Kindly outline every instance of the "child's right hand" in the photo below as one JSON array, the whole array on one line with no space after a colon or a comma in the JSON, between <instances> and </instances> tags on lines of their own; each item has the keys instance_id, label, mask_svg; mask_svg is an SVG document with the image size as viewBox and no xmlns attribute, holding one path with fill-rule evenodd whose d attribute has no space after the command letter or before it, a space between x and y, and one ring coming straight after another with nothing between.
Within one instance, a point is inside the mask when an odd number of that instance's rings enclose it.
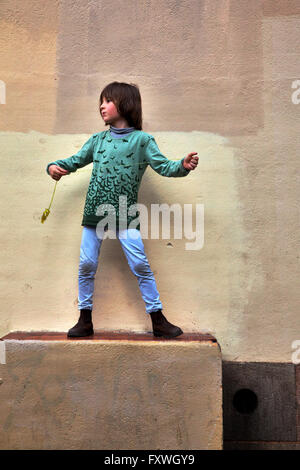
<instances>
[{"instance_id":1,"label":"child's right hand","mask_svg":"<svg viewBox=\"0 0 300 470\"><path fill-rule=\"evenodd\" d=\"M69 171L66 170L56 165L51 165L48 170L50 175L53 179L58 181L63 176L69 174Z\"/></svg>"}]
</instances>

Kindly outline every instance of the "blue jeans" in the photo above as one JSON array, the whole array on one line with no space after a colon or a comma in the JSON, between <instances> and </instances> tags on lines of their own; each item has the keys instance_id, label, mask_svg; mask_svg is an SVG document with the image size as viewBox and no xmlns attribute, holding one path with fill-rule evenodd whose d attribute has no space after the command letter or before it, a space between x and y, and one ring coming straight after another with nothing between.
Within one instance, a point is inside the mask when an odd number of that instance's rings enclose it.
<instances>
[{"instance_id":1,"label":"blue jeans","mask_svg":"<svg viewBox=\"0 0 300 470\"><path fill-rule=\"evenodd\" d=\"M115 233L120 242L127 259L130 268L132 272L137 278L139 286L146 308L146 314L163 308L160 299L153 273L150 268L150 266L144 251L144 246L139 230L133 229L119 230L117 229ZM78 278L79 284L78 309L93 309L93 304L94 280L98 265L98 261L103 238L99 232L96 232L96 227L91 227L83 226L80 251L79 274Z\"/></svg>"}]
</instances>

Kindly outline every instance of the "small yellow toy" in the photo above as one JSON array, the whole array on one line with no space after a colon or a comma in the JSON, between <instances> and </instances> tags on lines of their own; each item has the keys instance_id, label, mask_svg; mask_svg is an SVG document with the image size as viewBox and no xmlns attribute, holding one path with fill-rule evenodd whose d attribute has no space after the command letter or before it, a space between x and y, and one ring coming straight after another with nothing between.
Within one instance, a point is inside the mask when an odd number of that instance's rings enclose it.
<instances>
[{"instance_id":1,"label":"small yellow toy","mask_svg":"<svg viewBox=\"0 0 300 470\"><path fill-rule=\"evenodd\" d=\"M48 208L44 211L41 217L41 223L45 223L44 222L47 218L50 213L50 209L54 196L57 184L58 181L56 181L53 192L50 204Z\"/></svg>"}]
</instances>

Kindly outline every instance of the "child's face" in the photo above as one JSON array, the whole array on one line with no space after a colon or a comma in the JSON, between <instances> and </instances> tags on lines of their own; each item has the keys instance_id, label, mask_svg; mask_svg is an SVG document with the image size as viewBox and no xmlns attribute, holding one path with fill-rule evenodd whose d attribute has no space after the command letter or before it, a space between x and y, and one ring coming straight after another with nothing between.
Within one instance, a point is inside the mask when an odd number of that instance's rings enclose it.
<instances>
[{"instance_id":1,"label":"child's face","mask_svg":"<svg viewBox=\"0 0 300 470\"><path fill-rule=\"evenodd\" d=\"M102 118L107 126L107 124L113 125L118 121L119 121L121 116L118 112L116 107L113 101L108 100L104 97L101 105L100 106L100 111Z\"/></svg>"}]
</instances>

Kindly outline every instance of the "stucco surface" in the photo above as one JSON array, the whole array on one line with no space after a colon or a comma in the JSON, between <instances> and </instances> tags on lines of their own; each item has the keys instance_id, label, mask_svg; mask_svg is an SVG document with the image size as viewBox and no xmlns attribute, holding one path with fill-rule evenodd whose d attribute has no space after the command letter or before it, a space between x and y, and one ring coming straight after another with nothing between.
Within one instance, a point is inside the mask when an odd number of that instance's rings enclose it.
<instances>
[{"instance_id":1,"label":"stucco surface","mask_svg":"<svg viewBox=\"0 0 300 470\"><path fill-rule=\"evenodd\" d=\"M246 239L239 210L235 205L236 191L234 151L228 143L227 139L207 133L153 133L162 151L172 159L176 159L187 149L198 149L200 157L199 169L183 178L164 178L148 167L141 185L139 202L144 204L148 211L149 226L148 237L144 239L145 250L156 280L167 319L178 324L186 331L208 331L219 336L225 354L231 353L225 342L228 331L228 325L235 321L240 309L232 310L231 303L234 296L240 303L244 294L242 282L246 285L249 277L255 277L255 271L249 271L239 250L246 250ZM14 187L8 180L1 186L10 202L1 214L11 228L10 248L1 252L2 262L6 267L6 295L3 300L7 330L37 330L66 331L77 318L77 278L81 232L81 216L92 165L87 166L64 178L58 183L50 215L43 225L40 221L41 213L49 204L54 184L45 171L46 163L60 157L63 153L72 154L89 136L50 136L32 132L28 134L3 134L6 144L7 155L5 171L14 173ZM148 331L151 327L151 321L146 313L136 278L131 272L118 240L108 239L102 243L95 285L93 318L95 329L118 329L138 331ZM172 217L169 238L163 239L160 230L159 239L151 239L151 206L153 204L191 204L193 210L192 219L194 232L196 228L196 208L198 203L204 207L204 225L197 222L197 229L204 232L204 242L196 244L196 236L191 241L183 235L182 239L175 239ZM187 243L195 244L200 249L187 249ZM15 306L13 316L9 315L11 304ZM27 191L24 186L24 181L28 181ZM183 211L181 220L186 223Z\"/></svg>"},{"instance_id":2,"label":"stucco surface","mask_svg":"<svg viewBox=\"0 0 300 470\"><path fill-rule=\"evenodd\" d=\"M222 415L221 354L217 343L203 342L183 342L179 344L174 341L149 343L137 341L65 341L55 342L5 340L6 364L0 366L2 382L1 386L0 417L1 424L0 449L127 449L205 449L210 450L222 448Z\"/></svg>"},{"instance_id":3,"label":"stucco surface","mask_svg":"<svg viewBox=\"0 0 300 470\"><path fill-rule=\"evenodd\" d=\"M91 134L104 129L98 114L98 98L102 87L114 79L137 83L142 92L145 130L153 134L167 157L177 159L192 151L199 151L199 164L196 171L181 179L166 179L147 169L140 192L140 201L150 207L151 203L204 204L204 246L198 251L185 250L186 240L145 240L145 249L155 275L167 317L187 331L209 331L218 338L225 360L290 362L292 353L292 342L299 339L299 170L299 103L291 98L296 90L291 86L300 79L299 48L300 11L298 1L190 0L161 2L157 0L127 2L125 15L122 1L27 1L26 5L15 0L2 3L0 38L1 79L6 85L6 104L0 106L1 132L1 255L2 297L0 335L16 330L67 330L77 319L77 273L83 204L91 169L87 167L60 181L50 215L43 226L38 219L48 205L54 184L44 171L48 161L72 155ZM131 274L117 240L106 240L103 246L96 281L94 319L96 329L150 330L151 324L145 314L136 279Z\"/></svg>"}]
</instances>

